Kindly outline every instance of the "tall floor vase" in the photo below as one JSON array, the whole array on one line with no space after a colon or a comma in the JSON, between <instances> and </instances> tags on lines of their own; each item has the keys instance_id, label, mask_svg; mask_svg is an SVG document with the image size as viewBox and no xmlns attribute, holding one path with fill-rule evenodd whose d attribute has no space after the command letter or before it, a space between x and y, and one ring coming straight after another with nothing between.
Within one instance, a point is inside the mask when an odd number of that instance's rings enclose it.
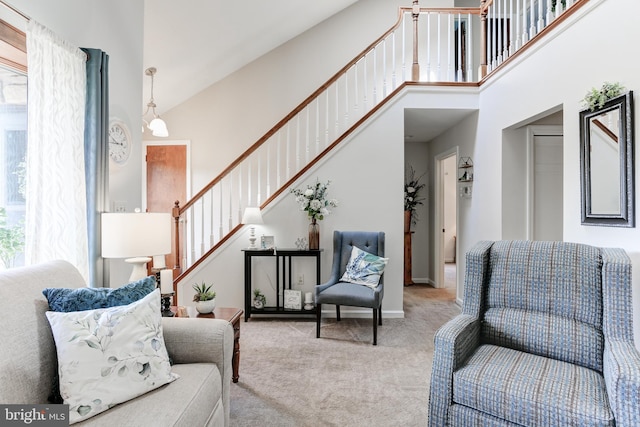
<instances>
[{"instance_id":1,"label":"tall floor vase","mask_svg":"<svg viewBox=\"0 0 640 427\"><path fill-rule=\"evenodd\" d=\"M411 221L411 211L405 211L404 214L404 285L407 286L413 285L414 283L412 279L412 232L410 231Z\"/></svg>"},{"instance_id":2,"label":"tall floor vase","mask_svg":"<svg viewBox=\"0 0 640 427\"><path fill-rule=\"evenodd\" d=\"M316 219L314 218L310 224L309 227L309 249L311 250L315 250L319 249L319 224L318 224Z\"/></svg>"}]
</instances>

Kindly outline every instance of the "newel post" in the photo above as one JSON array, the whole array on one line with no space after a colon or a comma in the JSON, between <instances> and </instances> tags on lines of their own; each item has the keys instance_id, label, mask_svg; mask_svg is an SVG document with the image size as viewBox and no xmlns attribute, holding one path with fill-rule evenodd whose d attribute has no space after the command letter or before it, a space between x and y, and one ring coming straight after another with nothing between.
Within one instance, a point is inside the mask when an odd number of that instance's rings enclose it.
<instances>
[{"instance_id":1,"label":"newel post","mask_svg":"<svg viewBox=\"0 0 640 427\"><path fill-rule=\"evenodd\" d=\"M179 202L180 201L176 200L172 209L172 215L174 219L175 230L175 244L174 251L175 249L174 264L174 273L181 273L180 260L180 235L179 231L180 217L180 209Z\"/></svg>"},{"instance_id":2,"label":"newel post","mask_svg":"<svg viewBox=\"0 0 640 427\"><path fill-rule=\"evenodd\" d=\"M420 12L420 8L418 4L419 0L413 0L412 12L414 33L413 36L413 52L412 75L412 81L417 82L420 80L420 68L418 58L418 20Z\"/></svg>"},{"instance_id":3,"label":"newel post","mask_svg":"<svg viewBox=\"0 0 640 427\"><path fill-rule=\"evenodd\" d=\"M481 23L480 46L480 56L479 77L479 81L487 75L487 22L488 0L481 0L481 10L480 19Z\"/></svg>"}]
</instances>

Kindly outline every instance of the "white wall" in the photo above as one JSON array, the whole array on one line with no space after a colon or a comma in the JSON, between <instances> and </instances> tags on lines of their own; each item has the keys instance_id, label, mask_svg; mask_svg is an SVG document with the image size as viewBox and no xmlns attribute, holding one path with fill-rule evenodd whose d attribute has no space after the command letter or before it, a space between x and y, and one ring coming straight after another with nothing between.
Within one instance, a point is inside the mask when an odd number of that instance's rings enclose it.
<instances>
[{"instance_id":1,"label":"white wall","mask_svg":"<svg viewBox=\"0 0 640 427\"><path fill-rule=\"evenodd\" d=\"M640 9L640 4L633 0L590 1L575 15L567 19L571 24L562 31L555 31L556 37L520 57L481 88L478 123L462 123L459 128L440 138L438 143L451 145L469 141L454 134L466 131L471 140L468 146L475 165L475 173L473 198L462 203L459 237L460 253L465 253L476 241L484 239L495 240L503 237L503 181L504 177L503 145L511 142L513 135L504 134L504 129L509 129L559 105L563 105L564 125L564 193L563 218L564 240L606 247L623 247L633 260L634 272L640 268L640 229L584 226L580 224L580 170L579 165L580 139L578 118L582 99L590 88L600 86L604 81L619 82L637 92L640 85L640 76L636 71L640 65L638 57L628 55L628 46L620 40L634 40L640 38L640 29L632 18ZM634 326L636 342L640 344L640 278L633 274ZM636 114L634 126L638 128L640 118ZM636 150L636 168L640 164ZM460 155L466 155L462 148Z\"/></svg>"},{"instance_id":2,"label":"white wall","mask_svg":"<svg viewBox=\"0 0 640 427\"><path fill-rule=\"evenodd\" d=\"M71 43L79 47L98 48L109 54L109 77L110 115L124 121L130 129L133 141L132 155L124 167L110 167L110 199L125 201L129 212L140 205L141 196L140 175L141 149L140 100L142 89L143 16L144 6L142 1L118 0L103 1L97 0L12 0L12 5ZM111 277L112 286L126 283L131 268L120 260L112 260Z\"/></svg>"},{"instance_id":3,"label":"white wall","mask_svg":"<svg viewBox=\"0 0 640 427\"><path fill-rule=\"evenodd\" d=\"M308 177L296 184L295 188L304 188L318 179L323 182L330 180L329 197L338 199L340 204L332 213L320 222L320 246L324 251L321 257L322 268L321 281L327 280L331 269L333 230L385 231L386 237L386 256L390 258L385 274L385 295L383 303L384 317L402 317L403 269L403 172L404 114L403 101L398 100L391 106L386 108L383 120L373 120L345 143L327 159L308 173ZM243 255L240 251L248 245L248 226L243 231L196 272L181 282L179 293L179 304L190 304L191 285L202 280L213 282L217 295L217 305L244 307ZM307 237L309 222L305 213L300 211L292 195L285 192L263 212L264 225L258 226L255 233L275 236L276 247L293 248L297 237ZM272 286L275 286L274 259L262 259L255 264L253 288L258 287L265 293L269 304L274 305ZM314 277L313 261L303 267L295 266L294 279L301 273L305 275L305 291L311 291ZM347 315L354 311L370 317L370 311L346 308L342 311ZM327 310L334 310L331 305Z\"/></svg>"},{"instance_id":4,"label":"white wall","mask_svg":"<svg viewBox=\"0 0 640 427\"><path fill-rule=\"evenodd\" d=\"M194 194L312 93L376 39L396 23L398 16L398 8L411 6L411 2L406 0L360 0L353 5L251 63L237 72L209 87L182 104L163 114L169 127L172 138L189 139L193 144L193 186ZM430 7L453 6L453 0L430 1Z\"/></svg>"},{"instance_id":5,"label":"white wall","mask_svg":"<svg viewBox=\"0 0 640 427\"><path fill-rule=\"evenodd\" d=\"M448 106L454 104L466 109L477 107L477 90L470 89L454 94L447 88L426 88L410 88L375 115L353 136L341 144L340 148L309 173L295 188L300 188L315 182L316 177L322 181L331 180L330 196L338 199L340 204L333 213L320 223L322 255L322 281L327 280L331 270L332 230L351 230L382 231L386 233L386 256L390 258L385 274L385 295L383 305L383 317L403 317L403 238L404 128L404 108L432 108L437 105ZM181 282L179 304L190 304L191 284L203 281L213 282L218 293L217 304L242 307L244 290L242 249L248 245L248 227L198 270ZM308 224L306 217L298 208L292 196L286 192L263 212L265 224L257 228L256 234L275 235L276 245L282 247L294 247L295 238L306 236ZM253 284L263 290L270 289L269 280L274 281L274 272L263 262L254 272L257 281ZM345 310L348 315L371 316L369 310ZM304 273L307 286L313 273L312 263Z\"/></svg>"},{"instance_id":6,"label":"white wall","mask_svg":"<svg viewBox=\"0 0 640 427\"><path fill-rule=\"evenodd\" d=\"M474 150L474 141L476 141L479 118L483 112L478 112L470 115L458 124L429 143L429 162L435 165L435 157L447 152L454 147L458 147L458 157L471 157L474 165L474 179L471 198L461 198L458 191L457 200L458 224L456 232L456 239L457 253L461 256L456 260L459 273L464 271L464 258L465 248L469 247L467 234L470 229L484 226L478 223L478 218L472 214L472 207L485 202L477 195L476 188L479 166ZM437 280L435 254L435 239L431 239L429 247L430 256L429 263L433 281ZM429 208L430 218L429 228L435 231L435 204L431 204ZM458 290L457 295L458 299L463 299L462 290L460 284L463 279L464 274L458 274ZM436 193L434 186L435 181L433 177L429 180L432 184L429 189L430 199L434 199ZM470 105L468 108L478 108L478 103L474 106Z\"/></svg>"}]
</instances>

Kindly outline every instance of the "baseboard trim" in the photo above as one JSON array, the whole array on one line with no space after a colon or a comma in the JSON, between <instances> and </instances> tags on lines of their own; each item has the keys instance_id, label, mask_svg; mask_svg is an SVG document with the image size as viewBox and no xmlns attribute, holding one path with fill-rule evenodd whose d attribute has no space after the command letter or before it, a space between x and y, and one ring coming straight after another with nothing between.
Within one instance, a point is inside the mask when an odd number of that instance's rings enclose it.
<instances>
[{"instance_id":1,"label":"baseboard trim","mask_svg":"<svg viewBox=\"0 0 640 427\"><path fill-rule=\"evenodd\" d=\"M412 278L412 280L414 283L423 284L429 284L430 280L427 278Z\"/></svg>"},{"instance_id":2,"label":"baseboard trim","mask_svg":"<svg viewBox=\"0 0 640 427\"><path fill-rule=\"evenodd\" d=\"M371 309L347 309L343 306L341 306L340 315L341 313L341 318L363 318L372 319L373 315ZM382 319L401 318L405 317L403 310L382 310ZM324 310L323 308L322 313L322 318L336 318L336 314L335 309Z\"/></svg>"}]
</instances>

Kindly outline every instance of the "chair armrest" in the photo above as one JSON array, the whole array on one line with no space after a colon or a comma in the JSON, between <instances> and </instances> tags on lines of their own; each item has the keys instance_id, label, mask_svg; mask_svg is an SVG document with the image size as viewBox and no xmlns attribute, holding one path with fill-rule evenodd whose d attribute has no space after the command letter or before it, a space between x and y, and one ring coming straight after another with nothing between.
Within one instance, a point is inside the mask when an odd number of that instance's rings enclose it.
<instances>
[{"instance_id":1,"label":"chair armrest","mask_svg":"<svg viewBox=\"0 0 640 427\"><path fill-rule=\"evenodd\" d=\"M640 407L638 403L640 399L640 354L631 341L621 340L609 340L605 342L604 359L604 376L610 405L615 415L616 426L640 426Z\"/></svg>"},{"instance_id":2,"label":"chair armrest","mask_svg":"<svg viewBox=\"0 0 640 427\"><path fill-rule=\"evenodd\" d=\"M229 322L221 319L173 318L163 317L162 322L165 343L169 354L175 364L198 363L214 363L220 365L221 373L226 363L231 363L233 348L233 328Z\"/></svg>"},{"instance_id":3,"label":"chair armrest","mask_svg":"<svg viewBox=\"0 0 640 427\"><path fill-rule=\"evenodd\" d=\"M453 373L472 353L477 347L479 343L480 322L476 317L462 314L443 325L436 333L434 340L434 351L432 368L429 410L429 426L447 426L448 411L452 401L452 389Z\"/></svg>"},{"instance_id":4,"label":"chair armrest","mask_svg":"<svg viewBox=\"0 0 640 427\"><path fill-rule=\"evenodd\" d=\"M232 363L234 340L234 333L232 325L228 321L220 319L172 318L163 317L162 322L165 344L169 355L175 364L203 363L214 363L219 370L222 380L222 400L225 417L225 425L229 425L230 409L230 395L232 372Z\"/></svg>"}]
</instances>

